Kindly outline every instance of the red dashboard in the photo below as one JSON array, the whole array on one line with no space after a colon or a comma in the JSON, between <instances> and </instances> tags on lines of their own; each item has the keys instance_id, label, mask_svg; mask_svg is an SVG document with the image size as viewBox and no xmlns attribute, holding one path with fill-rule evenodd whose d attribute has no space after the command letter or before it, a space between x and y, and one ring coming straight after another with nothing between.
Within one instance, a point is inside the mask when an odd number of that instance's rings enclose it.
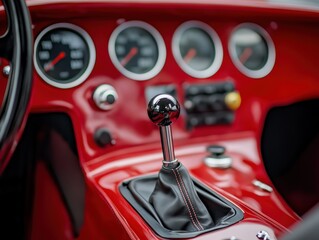
<instances>
[{"instance_id":1,"label":"red dashboard","mask_svg":"<svg viewBox=\"0 0 319 240\"><path fill-rule=\"evenodd\" d=\"M115 238L150 239L159 238L127 202L122 196L118 188L122 181L138 176L157 172L160 168L161 151L158 130L149 120L146 111L148 101L146 96L148 87L173 86L182 108L181 115L177 122L173 124L173 132L177 156L195 178L222 195L242 209L244 213L244 219L231 227L202 235L200 239L226 239L235 236L239 239L251 239L260 230L266 230L274 237L279 236L300 219L285 202L277 191L267 192L253 185L255 179L273 187L264 167L260 150L261 136L266 115L270 108L318 97L319 89L318 46L319 34L318 28L319 18L319 10L272 3L265 1L104 1L47 1L27 0L31 15L35 40L44 29L54 24L67 23L83 29L91 38L95 51L95 60L90 73L79 85L65 89L53 86L44 81L38 70L34 69L34 80L30 108L31 114L57 112L66 113L71 119L74 129L77 150L88 188L86 202L84 226L78 239L110 239ZM163 60L163 65L155 75L146 80L138 81L126 76L115 66L111 56L109 43L111 35L118 26L133 21L137 21L145 23L156 29L162 38L165 49L160 47L159 52L165 51L166 55ZM173 41L176 30L183 24L190 21L197 21L212 29L220 40L222 52L219 66L210 76L195 77L186 72L175 59ZM185 86L215 84L213 83L231 82L241 97L241 105L234 113L234 120L229 124L192 127L187 127L187 119ZM54 195L54 185L40 164L37 175L37 192L35 200L39 207L34 211L32 239L74 239L65 232L71 231L70 223L62 207L62 202ZM244 23L262 29L271 40L273 52L273 65L264 76L254 77L240 70L232 56L230 42L234 33ZM232 169L222 170L215 170L206 166L203 161L206 154L206 147L212 144L218 144L226 147L226 151L233 159ZM95 89L102 84L109 84L116 90L117 100L109 110L102 110L94 103L93 96ZM100 147L93 135L101 128L108 130L115 143ZM50 213L52 224L59 221L54 232L52 227L44 227L43 222ZM52 200L52 209L46 209L40 203L45 195ZM47 232L54 233L48 236Z\"/></svg>"},{"instance_id":2,"label":"red dashboard","mask_svg":"<svg viewBox=\"0 0 319 240\"><path fill-rule=\"evenodd\" d=\"M201 84L229 80L233 81L242 98L242 105L236 113L236 120L232 125L224 127L199 128L192 131L185 131L183 116L175 126L174 133L177 139L186 139L206 135L244 131L252 131L259 136L267 109L275 105L281 105L316 96L318 91L317 77L319 73L316 62L318 48L315 43L318 36L316 29L317 20L313 15L291 10L272 11L254 7L247 7L235 11L232 7L210 4L202 6L195 4L196 8L191 5L176 6L172 4L152 4L148 3L132 6L110 3L78 4L57 3L31 6L31 13L33 21L35 38L44 29L53 24L63 22L71 23L84 29L91 37L94 43L96 51L96 61L92 72L85 82L79 86L69 89L60 89L49 85L44 82L35 71L34 93L31 106L33 112L52 111L64 111L70 114L76 126L79 149L83 149L83 161L89 161L100 156L106 152L146 143L157 142L156 128L149 122L146 112L145 88L151 86L175 84L178 98L183 104L184 100L183 84ZM108 42L112 33L121 22L135 20L146 22L156 28L163 38L166 48L167 56L162 70L154 78L144 81L135 81L124 76L116 68L111 61L108 51ZM191 20L196 20L206 23L215 30L221 40L224 53L221 66L213 76L202 79L194 78L185 73L175 61L172 51L172 40L175 30L183 23ZM266 76L260 79L256 79L246 76L237 69L231 59L228 47L231 35L235 28L241 23L254 23L266 30L274 43L276 54L275 64L271 72ZM116 90L119 97L115 107L110 111L100 111L92 101L93 92L100 84L111 84ZM118 144L111 149L102 149L96 145L93 139L94 131L100 127L107 127L112 133ZM57 12L64 12L60 16L56 16ZM297 37L302 35L302 40Z\"/></svg>"}]
</instances>

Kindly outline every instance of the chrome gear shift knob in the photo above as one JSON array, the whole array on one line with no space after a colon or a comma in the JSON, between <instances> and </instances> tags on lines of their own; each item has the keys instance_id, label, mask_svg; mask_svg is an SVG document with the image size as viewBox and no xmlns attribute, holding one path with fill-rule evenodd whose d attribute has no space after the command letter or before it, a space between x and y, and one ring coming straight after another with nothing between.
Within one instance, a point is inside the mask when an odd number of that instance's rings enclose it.
<instances>
[{"instance_id":1,"label":"chrome gear shift knob","mask_svg":"<svg viewBox=\"0 0 319 240\"><path fill-rule=\"evenodd\" d=\"M161 94L156 96L151 99L148 105L148 115L152 122L159 126L167 126L169 125L175 120L179 117L180 111L180 107L178 102L173 96L166 94Z\"/></svg>"},{"instance_id":2,"label":"chrome gear shift knob","mask_svg":"<svg viewBox=\"0 0 319 240\"><path fill-rule=\"evenodd\" d=\"M178 163L177 159L175 157L173 142L171 127L172 122L176 120L179 116L180 112L180 106L177 100L173 96L166 94L161 94L156 96L151 99L148 105L148 115L152 122L158 126L159 126L163 153L163 164L165 167L172 168L176 167Z\"/></svg>"}]
</instances>

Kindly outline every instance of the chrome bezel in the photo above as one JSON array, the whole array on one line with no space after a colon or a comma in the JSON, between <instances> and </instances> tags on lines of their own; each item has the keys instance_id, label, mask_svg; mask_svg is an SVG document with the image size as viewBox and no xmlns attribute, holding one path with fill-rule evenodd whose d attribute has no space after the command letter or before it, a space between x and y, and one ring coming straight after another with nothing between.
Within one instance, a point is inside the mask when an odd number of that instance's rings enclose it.
<instances>
[{"instance_id":1,"label":"chrome bezel","mask_svg":"<svg viewBox=\"0 0 319 240\"><path fill-rule=\"evenodd\" d=\"M258 25L253 23L243 23L239 25L232 31L231 36L229 40L228 46L230 55L233 62L237 69L245 75L249 77L257 79L260 78L264 77L270 73L273 68L275 63L276 53L274 44L268 32ZM253 70L249 69L242 64L239 59L236 53L236 50L234 44L232 43L232 39L234 35L239 29L243 29L244 28L249 29L254 31L262 37L263 37L266 42L268 49L268 58L266 63L261 69L257 70Z\"/></svg>"},{"instance_id":2,"label":"chrome bezel","mask_svg":"<svg viewBox=\"0 0 319 240\"><path fill-rule=\"evenodd\" d=\"M165 63L166 57L166 49L163 38L160 34L154 27L149 24L145 22L139 21L129 21L123 23L116 28L112 33L109 40L108 48L110 57L112 62L117 69L125 76L133 80L141 81L148 80L156 76L162 69ZM115 50L115 43L117 38L120 33L131 27L138 27L143 29L150 33L155 40L158 50L158 58L156 63L154 67L149 71L145 73L140 74L132 72L123 67L120 63L116 55Z\"/></svg>"},{"instance_id":3,"label":"chrome bezel","mask_svg":"<svg viewBox=\"0 0 319 240\"><path fill-rule=\"evenodd\" d=\"M114 107L114 103L112 104L107 104L103 98L102 99L103 95L104 95L108 93L113 95L115 99L115 103L117 101L118 97L118 95L114 87L108 84L102 84L96 88L93 94L93 100L98 108L102 110L110 110Z\"/></svg>"},{"instance_id":4,"label":"chrome bezel","mask_svg":"<svg viewBox=\"0 0 319 240\"><path fill-rule=\"evenodd\" d=\"M91 38L87 32L81 28L73 24L67 23L58 23L49 26L40 32L35 41L34 54L33 56L35 68L37 72L44 81L50 85L58 88L65 89L71 88L79 85L85 81L88 77L92 71L95 63L96 57L96 53L94 44ZM79 77L75 79L71 82L63 83L57 81L50 78L44 74L37 61L37 48L39 43L44 35L50 31L56 29L60 28L67 29L74 31L80 35L88 45L89 55L89 61L86 69Z\"/></svg>"},{"instance_id":5,"label":"chrome bezel","mask_svg":"<svg viewBox=\"0 0 319 240\"><path fill-rule=\"evenodd\" d=\"M198 21L187 21L179 26L176 30L173 37L172 44L172 49L174 57L176 61L183 71L189 75L196 78L207 78L215 74L219 69L222 63L223 57L223 50L220 38L213 28L206 24L202 22ZM206 32L210 37L215 46L215 58L212 63L207 69L203 70L196 70L189 66L183 59L179 49L179 44L182 34L190 28L198 28Z\"/></svg>"}]
</instances>

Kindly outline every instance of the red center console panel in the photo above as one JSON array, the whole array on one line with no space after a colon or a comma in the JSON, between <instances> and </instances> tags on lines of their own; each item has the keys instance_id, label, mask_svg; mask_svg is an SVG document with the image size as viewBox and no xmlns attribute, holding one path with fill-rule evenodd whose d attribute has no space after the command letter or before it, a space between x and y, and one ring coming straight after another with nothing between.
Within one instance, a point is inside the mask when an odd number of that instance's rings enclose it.
<instances>
[{"instance_id":1,"label":"red center console panel","mask_svg":"<svg viewBox=\"0 0 319 240\"><path fill-rule=\"evenodd\" d=\"M258 154L256 141L248 131L247 133L233 134L216 137L208 137L200 139L195 139L185 144L177 141L176 152L176 156L188 169L191 176L212 190L240 208L244 214L243 220L227 228L206 233L200 236L202 239L225 239L225 236L235 236L239 239L254 239L259 231L266 231L274 239L284 232L294 223L300 219L290 209L281 198L277 192L272 188L269 180L263 171L257 170L262 168ZM140 152L136 149L127 155L118 151L118 154L106 155L100 161L104 162L109 161L108 157L113 160L111 162L101 165L97 163L91 165L92 169L89 173L93 180L95 185L100 193L108 199L112 207L118 215L123 225L141 239L148 239L161 238L153 232L151 228L135 210L124 198L120 192L119 187L123 182L133 178L146 175L157 174L161 167L162 155L161 149ZM225 169L211 168L205 164L204 159L208 154L205 148L212 144L216 144L226 147L226 154L232 159L232 163L230 167ZM266 188L261 185L256 184L256 180L266 184ZM92 167L97 164L101 167Z\"/></svg>"}]
</instances>

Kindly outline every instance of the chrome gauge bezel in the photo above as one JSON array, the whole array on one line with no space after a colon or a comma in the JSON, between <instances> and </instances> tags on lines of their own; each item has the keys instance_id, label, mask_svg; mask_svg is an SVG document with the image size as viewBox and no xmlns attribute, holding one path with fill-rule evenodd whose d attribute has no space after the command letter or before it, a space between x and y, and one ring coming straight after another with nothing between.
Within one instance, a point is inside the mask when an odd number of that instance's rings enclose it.
<instances>
[{"instance_id":1,"label":"chrome gauge bezel","mask_svg":"<svg viewBox=\"0 0 319 240\"><path fill-rule=\"evenodd\" d=\"M141 81L148 80L156 76L162 69L165 63L166 57L166 49L164 41L160 33L154 27L147 23L142 21L129 21L121 24L113 31L110 37L108 47L109 53L111 60L114 65L118 70L120 72L125 76L133 80ZM115 43L118 36L121 32L132 27L136 27L141 28L148 32L155 40L158 50L158 58L156 63L154 67L149 71L145 73L140 74L132 72L123 67L120 63L116 55L115 48Z\"/></svg>"},{"instance_id":2,"label":"chrome gauge bezel","mask_svg":"<svg viewBox=\"0 0 319 240\"><path fill-rule=\"evenodd\" d=\"M62 89L66 89L78 86L86 80L92 71L95 63L96 58L96 54L95 47L93 41L87 32L83 29L73 24L69 23L58 23L49 26L40 32L35 41L34 52L34 56L33 54L35 68L37 72L44 81L50 85ZM49 78L48 76L44 74L37 61L37 48L43 36L50 31L56 29L68 29L79 34L87 44L89 52L89 60L88 65L85 71L78 77L71 82L64 83L58 82L54 80Z\"/></svg>"},{"instance_id":3,"label":"chrome gauge bezel","mask_svg":"<svg viewBox=\"0 0 319 240\"><path fill-rule=\"evenodd\" d=\"M272 70L274 66L276 57L275 45L272 39L266 30L260 26L256 24L252 23L243 23L239 25L232 31L231 36L229 40L228 47L231 58L234 64L240 72L249 77L257 79L262 78L269 74ZM253 70L249 69L244 65L241 63L236 53L236 48L234 44L232 44L232 38L236 32L240 29L244 29L243 28L249 29L254 31L262 37L263 37L266 42L268 50L268 58L265 65L260 69L258 70Z\"/></svg>"},{"instance_id":4,"label":"chrome gauge bezel","mask_svg":"<svg viewBox=\"0 0 319 240\"><path fill-rule=\"evenodd\" d=\"M223 57L223 50L221 41L218 35L212 27L205 23L198 21L187 21L180 25L175 31L172 42L172 49L174 57L176 61L183 71L189 75L196 78L207 78L215 74L219 69L222 63ZM180 40L182 35L185 31L190 28L198 28L202 30L208 34L214 44L215 48L215 57L211 65L207 69L203 70L195 70L185 63L182 57L179 47Z\"/></svg>"}]
</instances>

